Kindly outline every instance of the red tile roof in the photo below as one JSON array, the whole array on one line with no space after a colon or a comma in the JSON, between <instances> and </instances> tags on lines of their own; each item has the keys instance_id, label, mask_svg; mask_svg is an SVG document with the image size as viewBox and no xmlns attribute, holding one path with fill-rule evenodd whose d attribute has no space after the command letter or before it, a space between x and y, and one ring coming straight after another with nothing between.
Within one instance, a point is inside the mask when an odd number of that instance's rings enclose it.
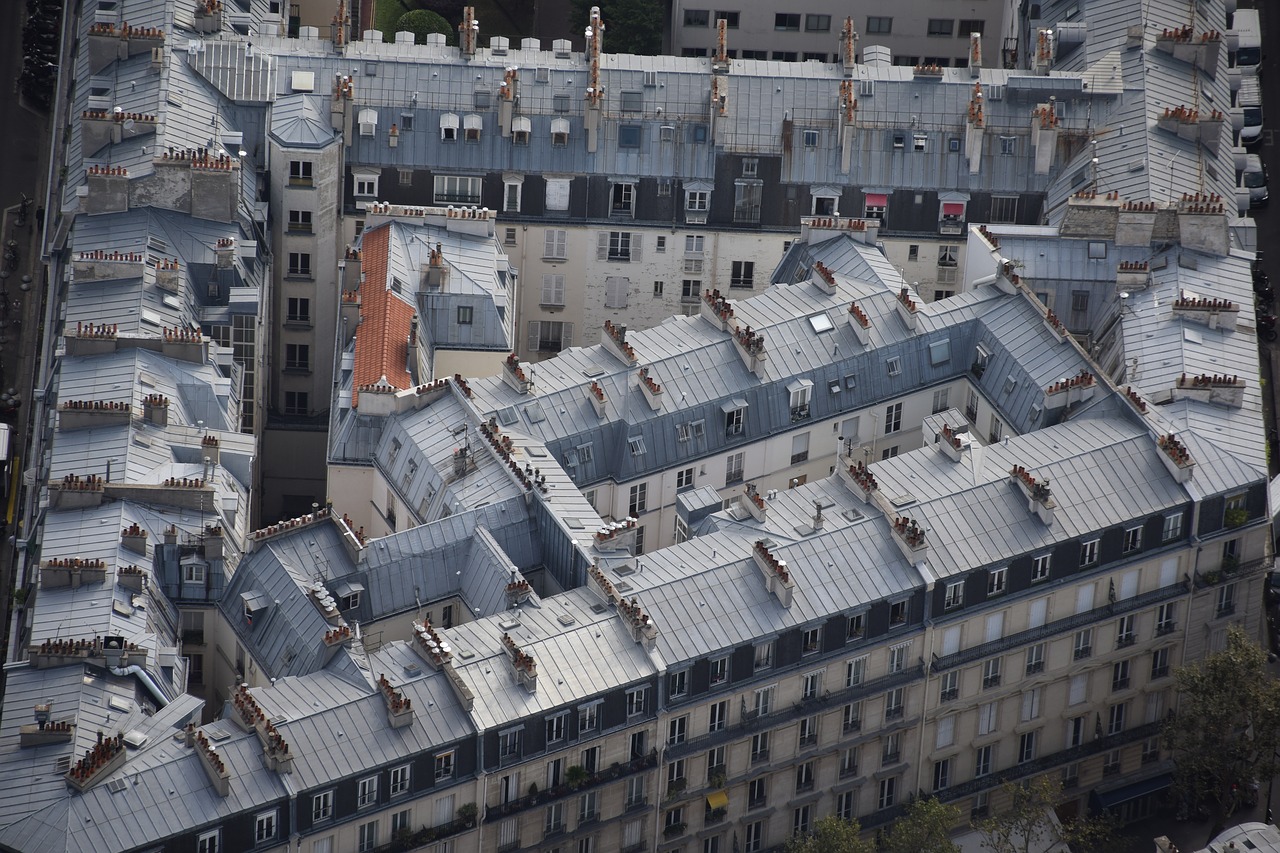
<instances>
[{"instance_id":1,"label":"red tile roof","mask_svg":"<svg viewBox=\"0 0 1280 853\"><path fill-rule=\"evenodd\" d=\"M390 226L364 232L361 243L361 258L364 281L361 286L361 320L356 336L352 406L358 406L358 392L364 386L385 382L398 389L407 389L414 383L407 368L408 340L415 311L413 307L387 289Z\"/></svg>"}]
</instances>

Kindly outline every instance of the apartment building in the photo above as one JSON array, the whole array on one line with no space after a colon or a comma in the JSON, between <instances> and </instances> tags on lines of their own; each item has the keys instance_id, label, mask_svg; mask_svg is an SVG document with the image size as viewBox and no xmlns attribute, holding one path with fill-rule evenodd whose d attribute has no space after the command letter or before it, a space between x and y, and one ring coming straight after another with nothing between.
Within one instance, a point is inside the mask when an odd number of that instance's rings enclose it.
<instances>
[{"instance_id":1,"label":"apartment building","mask_svg":"<svg viewBox=\"0 0 1280 853\"><path fill-rule=\"evenodd\" d=\"M976 32L984 37L981 60L986 67L1019 67L1018 5L1000 0L988 0L963 6L948 1L912 2L890 9L870 3L839 4L817 3L800 10L763 3L727 4L722 8L694 2L672 4L669 54L698 57L715 56L717 45L716 22L725 19L732 41L731 58L794 62L840 62L839 31L844 18L851 17L863 45L887 47L898 66L968 67L969 63L969 37Z\"/></svg>"}]
</instances>

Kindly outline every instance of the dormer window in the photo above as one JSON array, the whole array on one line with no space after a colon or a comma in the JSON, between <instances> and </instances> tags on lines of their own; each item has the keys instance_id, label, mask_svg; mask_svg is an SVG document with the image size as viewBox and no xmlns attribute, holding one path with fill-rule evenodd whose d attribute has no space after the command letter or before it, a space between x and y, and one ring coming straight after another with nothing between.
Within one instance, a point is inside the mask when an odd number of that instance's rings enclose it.
<instances>
[{"instance_id":1,"label":"dormer window","mask_svg":"<svg viewBox=\"0 0 1280 853\"><path fill-rule=\"evenodd\" d=\"M551 134L553 147L563 147L567 146L569 137L569 123L567 119L553 119L551 123Z\"/></svg>"},{"instance_id":2,"label":"dormer window","mask_svg":"<svg viewBox=\"0 0 1280 853\"><path fill-rule=\"evenodd\" d=\"M452 142L457 140L460 125L459 118L456 114L446 113L440 117L441 140L445 142Z\"/></svg>"},{"instance_id":3,"label":"dormer window","mask_svg":"<svg viewBox=\"0 0 1280 853\"><path fill-rule=\"evenodd\" d=\"M531 133L531 120L527 117L521 116L516 117L512 121L512 126L513 144L518 145L528 146Z\"/></svg>"},{"instance_id":4,"label":"dormer window","mask_svg":"<svg viewBox=\"0 0 1280 853\"><path fill-rule=\"evenodd\" d=\"M467 143L479 143L483 122L481 116L473 114L464 117L464 138Z\"/></svg>"}]
</instances>

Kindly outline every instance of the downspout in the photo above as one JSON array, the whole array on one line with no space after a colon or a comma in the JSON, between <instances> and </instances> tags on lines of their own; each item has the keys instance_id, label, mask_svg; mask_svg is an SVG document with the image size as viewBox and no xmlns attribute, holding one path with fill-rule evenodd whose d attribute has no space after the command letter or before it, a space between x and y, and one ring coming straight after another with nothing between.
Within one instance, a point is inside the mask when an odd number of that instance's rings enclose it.
<instances>
[{"instance_id":1,"label":"downspout","mask_svg":"<svg viewBox=\"0 0 1280 853\"><path fill-rule=\"evenodd\" d=\"M170 701L145 669L138 665L131 665L123 668L113 667L109 668L112 674L123 677L134 674L139 679L161 708L165 707Z\"/></svg>"}]
</instances>

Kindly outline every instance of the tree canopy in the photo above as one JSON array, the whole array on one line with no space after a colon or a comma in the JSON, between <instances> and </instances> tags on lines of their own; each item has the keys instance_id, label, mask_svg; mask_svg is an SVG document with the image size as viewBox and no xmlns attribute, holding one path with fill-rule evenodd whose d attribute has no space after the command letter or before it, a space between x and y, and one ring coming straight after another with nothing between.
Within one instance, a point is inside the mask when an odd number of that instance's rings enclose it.
<instances>
[{"instance_id":1,"label":"tree canopy","mask_svg":"<svg viewBox=\"0 0 1280 853\"><path fill-rule=\"evenodd\" d=\"M818 820L812 833L805 835L797 835L787 841L785 847L785 853L875 853L874 843L861 837L861 827L855 819L847 821L833 815Z\"/></svg>"},{"instance_id":2,"label":"tree canopy","mask_svg":"<svg viewBox=\"0 0 1280 853\"><path fill-rule=\"evenodd\" d=\"M1062 782L1048 776L1041 776L1022 782L1006 782L1001 786L1000 795L1008 804L996 813L977 822L975 826L983 836L984 846L993 853L1030 853L1034 850L1048 849L1058 844L1067 844L1076 853L1123 853L1129 841L1118 834L1116 821L1109 817L1079 817L1060 823L1054 810L1063 797Z\"/></svg>"},{"instance_id":3,"label":"tree canopy","mask_svg":"<svg viewBox=\"0 0 1280 853\"><path fill-rule=\"evenodd\" d=\"M1246 789L1253 780L1270 778L1280 771L1275 755L1280 743L1280 683L1271 678L1266 667L1266 653L1237 626L1228 628L1225 649L1175 671L1180 698L1177 714L1166 719L1162 732L1162 744L1171 751L1175 763L1174 792L1189 809L1207 808L1217 825L1222 825L1239 808Z\"/></svg>"},{"instance_id":4,"label":"tree canopy","mask_svg":"<svg viewBox=\"0 0 1280 853\"><path fill-rule=\"evenodd\" d=\"M961 810L956 806L945 804L933 797L917 800L911 803L902 817L895 821L882 838L881 853L960 853L960 849L951 839L951 831L961 822Z\"/></svg>"},{"instance_id":5,"label":"tree canopy","mask_svg":"<svg viewBox=\"0 0 1280 853\"><path fill-rule=\"evenodd\" d=\"M404 14L397 20L393 33L383 35L394 37L394 32L410 32L414 34L414 40L416 44L425 44L427 35L431 33L440 33L445 35L447 41L451 43L455 40L453 28L445 18L434 12L424 9L415 9Z\"/></svg>"},{"instance_id":6,"label":"tree canopy","mask_svg":"<svg viewBox=\"0 0 1280 853\"><path fill-rule=\"evenodd\" d=\"M662 36L665 26L662 4L656 0L571 0L572 21L583 29L589 24L591 6L599 6L605 25L603 48L607 53L623 53L643 55L656 55L662 52Z\"/></svg>"}]
</instances>

